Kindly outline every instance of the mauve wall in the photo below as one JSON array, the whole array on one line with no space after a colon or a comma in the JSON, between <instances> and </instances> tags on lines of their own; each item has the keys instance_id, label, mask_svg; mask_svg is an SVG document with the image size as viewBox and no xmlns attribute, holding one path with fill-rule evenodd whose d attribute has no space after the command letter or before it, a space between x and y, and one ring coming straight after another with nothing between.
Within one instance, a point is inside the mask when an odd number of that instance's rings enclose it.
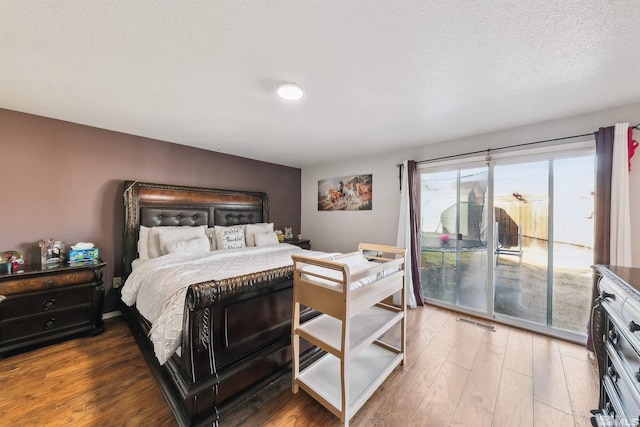
<instances>
[{"instance_id":1,"label":"mauve wall","mask_svg":"<svg viewBox=\"0 0 640 427\"><path fill-rule=\"evenodd\" d=\"M0 251L15 250L22 252L27 260L39 262L38 241L51 238L64 241L67 246L80 241L94 242L99 249L101 257L108 263L104 277L107 299L104 311L114 310L118 294L111 291L112 278L122 273L123 181L127 179L159 183L266 192L269 198L269 215L276 228L292 226L296 235L300 229L301 203L301 169L257 161L41 117L0 109L0 238Z\"/></svg>"}]
</instances>

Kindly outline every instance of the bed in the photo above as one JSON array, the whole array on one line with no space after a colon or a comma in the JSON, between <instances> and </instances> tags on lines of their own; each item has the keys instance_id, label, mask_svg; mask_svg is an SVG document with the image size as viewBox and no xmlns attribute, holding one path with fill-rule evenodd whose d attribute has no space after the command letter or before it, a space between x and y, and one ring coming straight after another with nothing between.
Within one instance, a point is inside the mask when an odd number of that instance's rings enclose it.
<instances>
[{"instance_id":1,"label":"bed","mask_svg":"<svg viewBox=\"0 0 640 427\"><path fill-rule=\"evenodd\" d=\"M292 389L295 394L301 388L339 418L345 427L353 416L397 366L405 363L406 343L405 264L405 248L391 246L360 243L357 252L332 257L328 259L311 258L302 254L293 254L294 264L294 281L292 335L293 348ZM327 353L306 367L300 363L303 351L301 345L305 342L313 343ZM304 306L311 307L324 314L310 319L304 319L303 310ZM384 303L388 298L400 291L402 301L399 307ZM399 328L399 341L382 338L394 327Z\"/></svg>"},{"instance_id":2,"label":"bed","mask_svg":"<svg viewBox=\"0 0 640 427\"><path fill-rule=\"evenodd\" d=\"M121 304L122 312L151 371L158 383L180 426L217 425L226 413L290 368L291 356L291 319L293 267L289 253L303 250L292 245L276 245L279 259L289 257L289 264L252 272L244 271L239 275L189 284L177 300L184 308L179 321L173 321L179 337L178 350L159 359L150 337L154 324L142 315L137 304ZM124 201L125 213L123 253L125 284L122 289L123 295L138 274L154 262L177 276L189 273L195 258L181 252L173 256L141 261L140 236L152 230L168 231L168 227L219 228L268 223L268 199L266 193L234 191L125 181ZM302 349L303 360L311 360L318 351L311 344ZM319 314L314 310L304 307L301 318L307 320ZM250 249L264 257L266 248L256 247ZM202 253L198 259L210 256ZM170 258L175 264L163 260Z\"/></svg>"}]
</instances>

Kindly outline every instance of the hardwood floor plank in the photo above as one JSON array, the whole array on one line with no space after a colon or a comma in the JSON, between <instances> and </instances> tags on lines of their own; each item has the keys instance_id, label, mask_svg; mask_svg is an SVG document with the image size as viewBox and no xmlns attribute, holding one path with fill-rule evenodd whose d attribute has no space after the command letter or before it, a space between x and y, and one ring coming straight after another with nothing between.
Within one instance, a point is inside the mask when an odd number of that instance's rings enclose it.
<instances>
[{"instance_id":1,"label":"hardwood floor plank","mask_svg":"<svg viewBox=\"0 0 640 427\"><path fill-rule=\"evenodd\" d=\"M426 349L414 359L414 362L404 367L404 371L399 374L402 378L397 379L414 382L421 386L430 386L438 372L447 359L452 350L452 346L436 339L432 339Z\"/></svg>"},{"instance_id":2,"label":"hardwood floor plank","mask_svg":"<svg viewBox=\"0 0 640 427\"><path fill-rule=\"evenodd\" d=\"M538 401L534 401L534 423L535 427L567 427L574 426L574 419L571 415Z\"/></svg>"},{"instance_id":3,"label":"hardwood floor plank","mask_svg":"<svg viewBox=\"0 0 640 427\"><path fill-rule=\"evenodd\" d=\"M403 425L408 425L413 418L415 408L419 407L425 395L428 390L420 387L405 388L401 393L396 393L391 400L388 392L383 394L381 389L381 404L377 406L377 410L364 420L359 422L359 425L375 426L390 425L391 420L394 426Z\"/></svg>"},{"instance_id":4,"label":"hardwood floor plank","mask_svg":"<svg viewBox=\"0 0 640 427\"><path fill-rule=\"evenodd\" d=\"M506 426L533 427L534 423L533 394L533 377L505 368L502 372L493 420L493 426L497 427Z\"/></svg>"},{"instance_id":5,"label":"hardwood floor plank","mask_svg":"<svg viewBox=\"0 0 640 427\"><path fill-rule=\"evenodd\" d=\"M483 335L485 331L473 325L457 322L463 326L459 330L460 332L447 360L460 366L469 369L471 369L481 344L482 344Z\"/></svg>"},{"instance_id":6,"label":"hardwood floor plank","mask_svg":"<svg viewBox=\"0 0 640 427\"><path fill-rule=\"evenodd\" d=\"M561 355L565 356L570 356L575 359L586 361L595 360L595 354L588 351L585 345L569 342L557 340L558 345Z\"/></svg>"},{"instance_id":7,"label":"hardwood floor plank","mask_svg":"<svg viewBox=\"0 0 640 427\"><path fill-rule=\"evenodd\" d=\"M514 328L510 328L508 335L507 346L504 363L504 368L512 370L531 377L533 376L533 362L532 333Z\"/></svg>"},{"instance_id":8,"label":"hardwood floor plank","mask_svg":"<svg viewBox=\"0 0 640 427\"><path fill-rule=\"evenodd\" d=\"M480 321L485 324L491 325L495 327L495 331L486 330L483 337L483 341L493 345L501 347L506 347L509 333L509 328L503 325L490 322L484 320Z\"/></svg>"},{"instance_id":9,"label":"hardwood floor plank","mask_svg":"<svg viewBox=\"0 0 640 427\"><path fill-rule=\"evenodd\" d=\"M423 311L428 314L428 318L424 320L424 327L433 332L437 333L449 319L451 316L451 312L445 310L440 308L429 305L426 305L409 311L412 313L416 310L419 311Z\"/></svg>"},{"instance_id":10,"label":"hardwood floor plank","mask_svg":"<svg viewBox=\"0 0 640 427\"><path fill-rule=\"evenodd\" d=\"M577 359L569 355L562 355L563 367L566 374L566 380L572 412L576 421L576 425L590 425L590 410L597 408L599 396L598 393L598 379L590 374L597 370L597 363L595 359L591 360Z\"/></svg>"},{"instance_id":11,"label":"hardwood floor plank","mask_svg":"<svg viewBox=\"0 0 640 427\"><path fill-rule=\"evenodd\" d=\"M449 316L448 320L446 321L440 329L435 335L434 338L442 342L447 343L454 346L464 332L473 327L474 326L470 324L465 322L458 321L456 316Z\"/></svg>"},{"instance_id":12,"label":"hardwood floor plank","mask_svg":"<svg viewBox=\"0 0 640 427\"><path fill-rule=\"evenodd\" d=\"M466 384L454 416L452 425L487 425L491 425L500 380L505 350L506 349L486 343L481 343L472 367Z\"/></svg>"},{"instance_id":13,"label":"hardwood floor plank","mask_svg":"<svg viewBox=\"0 0 640 427\"><path fill-rule=\"evenodd\" d=\"M534 398L539 401L569 414L572 414L562 361L557 341L548 337L539 335L533 335L533 362L534 384Z\"/></svg>"},{"instance_id":14,"label":"hardwood floor plank","mask_svg":"<svg viewBox=\"0 0 640 427\"><path fill-rule=\"evenodd\" d=\"M432 425L435 426L448 426L451 422L463 390L469 375L469 370L461 367L450 362L445 362L422 401L420 403L416 411L412 416L409 425L416 426Z\"/></svg>"}]
</instances>

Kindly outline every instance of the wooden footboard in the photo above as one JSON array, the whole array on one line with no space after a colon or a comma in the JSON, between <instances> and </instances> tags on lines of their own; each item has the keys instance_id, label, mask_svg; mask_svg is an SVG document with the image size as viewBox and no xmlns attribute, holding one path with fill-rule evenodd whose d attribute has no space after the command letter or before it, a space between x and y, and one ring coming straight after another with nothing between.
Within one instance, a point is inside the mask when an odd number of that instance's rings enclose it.
<instances>
[{"instance_id":1,"label":"wooden footboard","mask_svg":"<svg viewBox=\"0 0 640 427\"><path fill-rule=\"evenodd\" d=\"M183 328L183 342L180 356L175 355L161 366L154 355L152 346L147 337L151 325L136 312L135 308L124 307L126 318L148 364L181 426L203 426L217 425L220 419L224 420L224 413L239 404L266 384L290 369L291 353L290 343L292 291L292 280L288 278L246 292L220 297L219 293L209 285L193 285L188 289ZM303 316L308 319L317 316L317 312L307 309ZM315 352L308 345L305 353L308 358Z\"/></svg>"}]
</instances>

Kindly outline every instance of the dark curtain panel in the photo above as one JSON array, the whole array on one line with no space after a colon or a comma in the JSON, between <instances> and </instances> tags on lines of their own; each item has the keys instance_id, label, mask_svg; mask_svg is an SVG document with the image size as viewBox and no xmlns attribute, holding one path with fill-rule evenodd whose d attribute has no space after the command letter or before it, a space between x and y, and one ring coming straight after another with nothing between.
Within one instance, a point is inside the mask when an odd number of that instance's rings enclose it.
<instances>
[{"instance_id":1,"label":"dark curtain panel","mask_svg":"<svg viewBox=\"0 0 640 427\"><path fill-rule=\"evenodd\" d=\"M416 162L410 159L407 164L407 173L410 204L409 215L410 213L410 223L411 243L409 248L411 256L411 270L414 296L415 294L416 304L422 306L425 301L422 292L421 285L420 262L421 251L420 248L420 228L418 219L420 190L419 181L416 170Z\"/></svg>"},{"instance_id":2,"label":"dark curtain panel","mask_svg":"<svg viewBox=\"0 0 640 427\"><path fill-rule=\"evenodd\" d=\"M596 147L596 170L594 230L594 264L601 264L608 265L610 261L610 215L611 193L612 165L613 149L615 130L615 126L605 128L601 128L595 133ZM598 323L592 317L588 329L587 347L590 351L594 351L594 333L593 329L599 329ZM592 290L592 314L598 294L595 275Z\"/></svg>"}]
</instances>

